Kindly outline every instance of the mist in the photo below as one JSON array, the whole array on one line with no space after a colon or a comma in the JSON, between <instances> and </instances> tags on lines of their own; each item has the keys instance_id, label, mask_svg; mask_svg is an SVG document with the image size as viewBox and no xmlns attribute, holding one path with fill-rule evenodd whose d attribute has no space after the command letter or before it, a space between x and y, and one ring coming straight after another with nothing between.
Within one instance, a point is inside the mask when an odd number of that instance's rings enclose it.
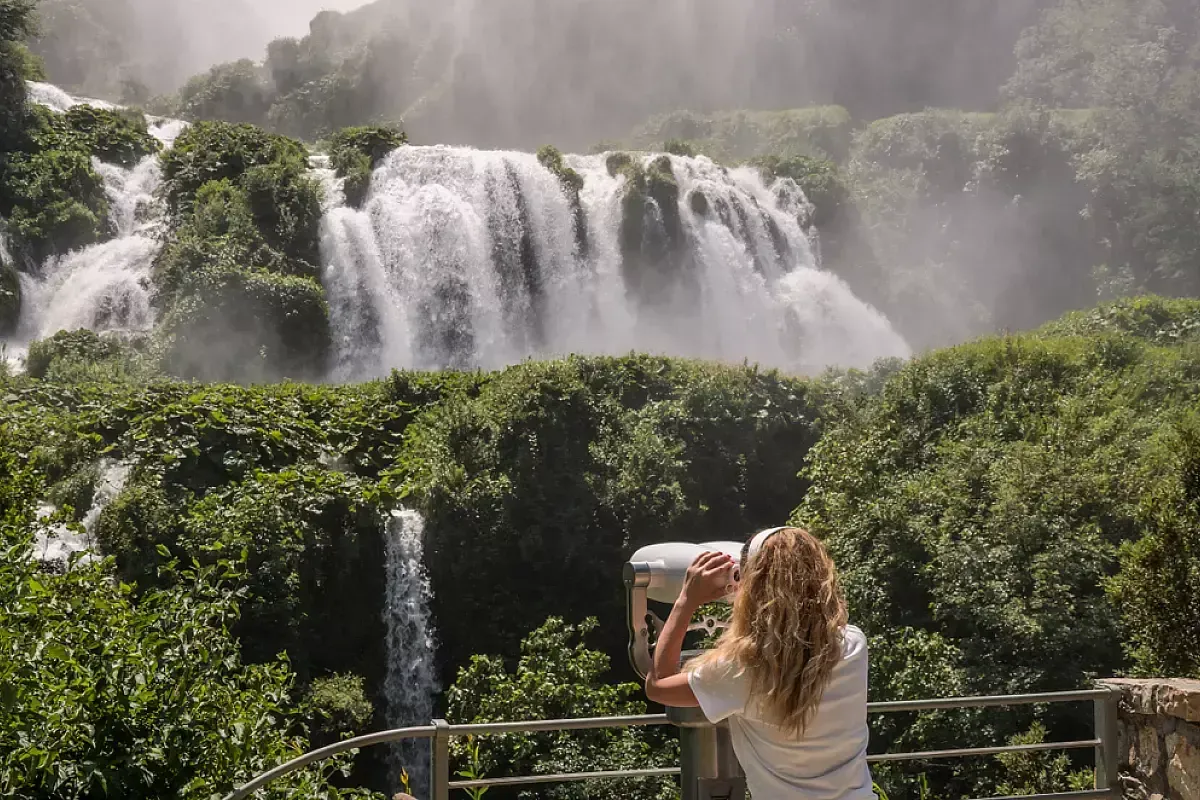
<instances>
[{"instance_id":1,"label":"mist","mask_svg":"<svg viewBox=\"0 0 1200 800\"><path fill-rule=\"evenodd\" d=\"M347 11L365 4L362 0L141 0L42 0L38 7L41 31L32 46L44 58L51 81L73 91L119 101L117 87L124 83L142 84L152 94L172 92L190 77L218 63L245 58L260 60L269 41L280 36L300 36L307 33L310 21L323 10Z\"/></svg>"}]
</instances>

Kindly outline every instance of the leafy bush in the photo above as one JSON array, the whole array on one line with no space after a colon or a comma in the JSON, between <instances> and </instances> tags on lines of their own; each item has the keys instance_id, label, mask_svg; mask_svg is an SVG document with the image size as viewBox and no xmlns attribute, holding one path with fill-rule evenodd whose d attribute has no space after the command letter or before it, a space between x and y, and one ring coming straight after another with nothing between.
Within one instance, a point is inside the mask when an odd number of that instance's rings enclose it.
<instances>
[{"instance_id":1,"label":"leafy bush","mask_svg":"<svg viewBox=\"0 0 1200 800\"><path fill-rule=\"evenodd\" d=\"M374 713L373 705L367 698L363 679L359 675L335 674L313 680L306 693L304 702L313 734L314 746L323 746L347 737L364 733Z\"/></svg>"},{"instance_id":2,"label":"leafy bush","mask_svg":"<svg viewBox=\"0 0 1200 800\"><path fill-rule=\"evenodd\" d=\"M26 118L26 125L14 140L8 152L0 152L0 215L6 219L16 247L36 263L52 254L61 253L98 241L107 230L108 203L101 178L93 168L88 141L74 132L50 111L37 106Z\"/></svg>"},{"instance_id":3,"label":"leafy bush","mask_svg":"<svg viewBox=\"0 0 1200 800\"><path fill-rule=\"evenodd\" d=\"M578 625L565 624L561 618L551 618L521 641L521 658L511 673L499 657L475 655L461 671L447 694L447 720L462 724L647 713L644 702L638 699L642 686L636 683L608 684L604 680L610 669L607 655L587 648L584 639L599 626L593 617ZM451 757L458 766L487 777L675 766L679 757L677 739L655 730L631 729L531 734L451 740ZM537 792L537 797L566 798L669 798L677 793L673 780L595 781L557 786ZM530 792L519 792L516 797L533 797Z\"/></svg>"},{"instance_id":4,"label":"leafy bush","mask_svg":"<svg viewBox=\"0 0 1200 800\"><path fill-rule=\"evenodd\" d=\"M72 331L61 331L46 339L36 341L30 344L25 360L26 371L29 376L59 382L72 382L97 381L102 378L121 380L143 380L152 374L151 359L114 334L101 335L86 329Z\"/></svg>"},{"instance_id":5,"label":"leafy bush","mask_svg":"<svg viewBox=\"0 0 1200 800\"><path fill-rule=\"evenodd\" d=\"M915 632L940 638L944 644L895 654L873 666L873 687L891 697L1050 690L1086 685L1093 676L1119 673L1128 663L1112 645L1122 637L1118 609L1124 609L1140 662L1183 668L1187 626L1194 626L1194 563L1173 531L1184 507L1178 484L1163 481L1156 443L1161 428L1194 402L1193 380L1200 367L1195 346L1156 347L1161 331L1146 331L1141 339L1115 333L1087 338L1057 335L993 338L925 356L895 373L878 393L838 407L838 419L812 451L807 477L813 483L794 519L824 536L841 568L854 619L888 642ZM1035 720L1025 713L967 716L954 725L918 717L924 748L987 742L1021 733ZM964 768L953 786L973 795L998 792L987 773ZM1063 712L1042 719L1055 738L1077 734L1090 722ZM1175 554L1169 565L1157 555L1156 528ZM889 747L900 733L876 727L876 743ZM1107 306L1093 316L1118 320L1129 311ZM1162 596L1175 598L1175 616L1158 612ZM1109 577L1120 571L1112 590L1123 607L1105 595ZM1058 642L1051 654L1041 645Z\"/></svg>"},{"instance_id":6,"label":"leafy bush","mask_svg":"<svg viewBox=\"0 0 1200 800\"><path fill-rule=\"evenodd\" d=\"M1193 412L1174 425L1163 430L1153 470L1154 481L1139 510L1139 521L1146 531L1138 541L1124 544L1121 555L1122 570L1110 581L1110 596L1123 617L1128 637L1126 645L1140 674L1200 678L1200 418Z\"/></svg>"},{"instance_id":7,"label":"leafy bush","mask_svg":"<svg viewBox=\"0 0 1200 800\"><path fill-rule=\"evenodd\" d=\"M15 267L4 259L3 253L0 251L0 336L8 336L14 333L19 323L22 299L20 280Z\"/></svg>"},{"instance_id":8,"label":"leafy bush","mask_svg":"<svg viewBox=\"0 0 1200 800\"><path fill-rule=\"evenodd\" d=\"M407 138L403 132L393 128L383 127L357 127L340 130L331 137L328 145L332 165L339 177L345 178L344 188L348 206L359 208L366 198L372 172L388 154L407 143Z\"/></svg>"},{"instance_id":9,"label":"leafy bush","mask_svg":"<svg viewBox=\"0 0 1200 800\"><path fill-rule=\"evenodd\" d=\"M727 539L786 517L805 487L796 476L816 435L817 411L806 384L770 373L645 357L623 359L579 358L515 367L492 376L474 397L457 393L420 417L409 432L400 472L405 492L426 517L426 556L441 639L439 657L443 666L461 664L475 651L514 655L513 630L530 630L552 614L620 619L625 611L617 574L631 549L662 538ZM606 653L624 653L624 630L607 625L602 633ZM500 617L505 624L479 628L475 620Z\"/></svg>"},{"instance_id":10,"label":"leafy bush","mask_svg":"<svg viewBox=\"0 0 1200 800\"><path fill-rule=\"evenodd\" d=\"M0 542L9 556L0 563L0 594L6 598L0 610L0 681L5 712L0 718L0 791L21 796L169 796L198 799L224 794L239 783L304 751L307 743L291 730L299 718L290 701L291 678L284 660L247 668L228 629L238 612L227 581L237 566L229 561L212 570L181 570L173 563L164 564L162 581L170 587L134 596L129 586L112 580L105 562L76 566L61 576L41 572L30 556L38 484L30 471L13 458L6 431L0 430ZM367 797L363 792L338 792L327 780L348 762L340 758L315 771L302 772L273 784L268 797Z\"/></svg>"},{"instance_id":11,"label":"leafy bush","mask_svg":"<svg viewBox=\"0 0 1200 800\"><path fill-rule=\"evenodd\" d=\"M157 153L161 148L160 143L148 133L146 119L140 112L99 109L88 105L77 105L69 109L64 117L66 123L92 155L103 161L118 164L129 169L144 157Z\"/></svg>"},{"instance_id":12,"label":"leafy bush","mask_svg":"<svg viewBox=\"0 0 1200 800\"><path fill-rule=\"evenodd\" d=\"M203 121L189 127L163 155L163 177L168 201L173 213L189 211L200 188L207 183L227 179L236 182L253 167L275 164L288 167L296 174L302 174L307 169L307 151L300 143L249 125Z\"/></svg>"},{"instance_id":13,"label":"leafy bush","mask_svg":"<svg viewBox=\"0 0 1200 800\"><path fill-rule=\"evenodd\" d=\"M164 338L166 363L175 374L210 379L261 380L314 377L322 373L331 342L325 293L318 281L320 202L319 186L307 173L306 151L300 144L249 126L205 122L189 129L164 156L164 180L176 233L156 265L156 277L166 309L159 333Z\"/></svg>"}]
</instances>

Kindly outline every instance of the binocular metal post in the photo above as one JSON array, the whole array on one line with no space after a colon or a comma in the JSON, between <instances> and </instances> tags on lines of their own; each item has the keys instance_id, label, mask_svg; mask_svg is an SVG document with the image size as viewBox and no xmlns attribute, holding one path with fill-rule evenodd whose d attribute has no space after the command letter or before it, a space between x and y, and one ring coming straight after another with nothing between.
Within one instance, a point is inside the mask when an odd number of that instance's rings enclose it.
<instances>
[{"instance_id":1,"label":"binocular metal post","mask_svg":"<svg viewBox=\"0 0 1200 800\"><path fill-rule=\"evenodd\" d=\"M715 725L709 723L699 708L677 708L667 707L667 718L680 730L682 790L681 800L744 800L746 789L744 773L734 753L727 724ZM629 633L629 653L632 664L639 675L645 679L653 667L651 648L651 623L656 634L661 628L661 621L649 611L647 591L653 580L653 569L650 563L630 562L625 565L624 582L626 586ZM710 621L693 629L710 631L716 623Z\"/></svg>"},{"instance_id":2,"label":"binocular metal post","mask_svg":"<svg viewBox=\"0 0 1200 800\"><path fill-rule=\"evenodd\" d=\"M711 725L698 708L667 708L667 719L679 728L681 747L682 800L744 800L746 789L744 774L733 750L727 724Z\"/></svg>"}]
</instances>

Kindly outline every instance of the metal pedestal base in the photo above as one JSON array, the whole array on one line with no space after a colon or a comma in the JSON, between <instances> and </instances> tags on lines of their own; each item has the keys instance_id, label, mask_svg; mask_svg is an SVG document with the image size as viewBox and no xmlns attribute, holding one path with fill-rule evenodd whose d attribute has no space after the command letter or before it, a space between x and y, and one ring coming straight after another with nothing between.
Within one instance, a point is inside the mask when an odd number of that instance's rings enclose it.
<instances>
[{"instance_id":1,"label":"metal pedestal base","mask_svg":"<svg viewBox=\"0 0 1200 800\"><path fill-rule=\"evenodd\" d=\"M746 791L744 774L733 750L728 727L723 724L715 726L709 723L698 708L683 709L667 708L667 719L680 729L682 786L682 800L744 800Z\"/></svg>"}]
</instances>

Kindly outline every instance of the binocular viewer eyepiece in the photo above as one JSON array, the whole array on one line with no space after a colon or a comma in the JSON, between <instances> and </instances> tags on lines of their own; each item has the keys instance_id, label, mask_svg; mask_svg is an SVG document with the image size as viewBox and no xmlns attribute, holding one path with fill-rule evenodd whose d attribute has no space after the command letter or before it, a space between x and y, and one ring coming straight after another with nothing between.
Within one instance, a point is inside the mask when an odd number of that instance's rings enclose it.
<instances>
[{"instance_id":1,"label":"binocular viewer eyepiece","mask_svg":"<svg viewBox=\"0 0 1200 800\"><path fill-rule=\"evenodd\" d=\"M720 552L731 556L735 563L724 601L731 602L740 581L740 561L744 544L728 541L719 541L699 544L677 542L663 543L646 546L635 552L624 567L624 578L627 585L632 581L636 586L645 587L648 600L669 604L674 603L682 591L687 571L699 555L705 552Z\"/></svg>"},{"instance_id":2,"label":"binocular viewer eyepiece","mask_svg":"<svg viewBox=\"0 0 1200 800\"><path fill-rule=\"evenodd\" d=\"M648 600L672 605L682 592L688 570L698 556L706 551L724 553L732 557L735 563L723 602L731 603L740 581L741 560L744 545L738 542L720 541L699 544L678 542L661 543L647 546L636 551L624 567L629 629L629 656L636 672L644 679L652 670L653 658L652 628L656 639L663 626L663 620L649 610ZM689 630L700 630L712 632L725 627L725 623L717 618L710 617L689 626Z\"/></svg>"}]
</instances>

